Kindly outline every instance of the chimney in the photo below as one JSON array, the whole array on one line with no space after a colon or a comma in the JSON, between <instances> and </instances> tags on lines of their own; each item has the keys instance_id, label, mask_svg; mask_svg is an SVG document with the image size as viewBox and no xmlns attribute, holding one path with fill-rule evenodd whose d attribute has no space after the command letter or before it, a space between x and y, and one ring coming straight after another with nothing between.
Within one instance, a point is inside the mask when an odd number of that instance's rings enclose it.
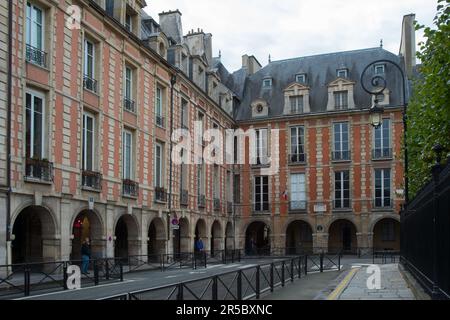
<instances>
[{"instance_id":1,"label":"chimney","mask_svg":"<svg viewBox=\"0 0 450 320\"><path fill-rule=\"evenodd\" d=\"M204 35L204 41L205 53L208 65L208 66L212 66L212 34L210 33L208 33Z\"/></svg>"},{"instance_id":2,"label":"chimney","mask_svg":"<svg viewBox=\"0 0 450 320\"><path fill-rule=\"evenodd\" d=\"M416 49L415 28L414 26L415 14L410 14L403 17L402 27L401 42L399 54L401 56L404 58L405 68L408 78L411 78L413 69L416 65Z\"/></svg>"},{"instance_id":3,"label":"chimney","mask_svg":"<svg viewBox=\"0 0 450 320\"><path fill-rule=\"evenodd\" d=\"M178 9L174 11L165 12L159 13L159 23L162 30L167 36L173 38L178 44L182 43L183 35L181 16L182 16L181 12Z\"/></svg>"},{"instance_id":4,"label":"chimney","mask_svg":"<svg viewBox=\"0 0 450 320\"><path fill-rule=\"evenodd\" d=\"M253 56L249 56L246 54L242 56L242 68L247 70L247 74L250 75L251 75L259 71L262 67L261 65L256 58L252 55Z\"/></svg>"}]
</instances>

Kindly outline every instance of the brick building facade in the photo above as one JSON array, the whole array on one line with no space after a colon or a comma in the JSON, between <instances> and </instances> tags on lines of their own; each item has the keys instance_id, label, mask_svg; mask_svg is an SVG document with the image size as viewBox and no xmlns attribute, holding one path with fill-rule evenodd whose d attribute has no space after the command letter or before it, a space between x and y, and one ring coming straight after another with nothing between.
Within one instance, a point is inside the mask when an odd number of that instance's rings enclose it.
<instances>
[{"instance_id":1,"label":"brick building facade","mask_svg":"<svg viewBox=\"0 0 450 320\"><path fill-rule=\"evenodd\" d=\"M357 78L363 66L379 58L389 58L401 63L403 58L379 48L305 58L308 63L287 61L273 62L263 68L254 57L243 56L243 68L231 75L212 53L212 36L199 30L183 34L180 11L161 12L158 23L144 13L145 1L76 0L18 0L12 6L12 48L2 45L0 60L0 137L1 141L0 160L0 264L33 261L79 258L82 238L91 237L94 257L105 257L183 252L193 251L195 238L202 237L208 250L247 248L252 240L258 249L291 247L295 250L339 247L351 251L361 248L399 248L398 211L402 200L395 191L404 187L401 151L402 118L397 79L395 87L385 93L384 126L375 133L368 120L371 97L362 93ZM279 129L279 173L265 177L260 175L261 168L249 164L177 165L171 162L171 135L174 129L185 128L194 136L195 125L200 122L200 130L250 128ZM11 191L9 195L6 170L8 165L7 127L8 53L12 59L11 77L10 152ZM4 1L0 6L0 35L6 39L8 34L8 5ZM269 150L269 130L258 134L258 146ZM69 17L77 15L77 7L81 16L79 28ZM187 155L192 161L200 155L192 149ZM202 151L208 143L196 141ZM246 140L245 149L248 158L250 143ZM172 220L178 220L178 229L172 228ZM345 97L333 94L346 91Z\"/></svg>"}]
</instances>

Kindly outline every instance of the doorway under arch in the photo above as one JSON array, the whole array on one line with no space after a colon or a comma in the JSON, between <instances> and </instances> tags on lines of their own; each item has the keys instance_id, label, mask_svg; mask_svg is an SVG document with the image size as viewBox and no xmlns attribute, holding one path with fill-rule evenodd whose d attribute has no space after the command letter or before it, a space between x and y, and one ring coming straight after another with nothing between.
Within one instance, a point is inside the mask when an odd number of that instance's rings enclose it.
<instances>
[{"instance_id":1,"label":"doorway under arch","mask_svg":"<svg viewBox=\"0 0 450 320\"><path fill-rule=\"evenodd\" d=\"M228 222L226 226L225 241L225 246L226 250L233 250L234 248L234 237L233 226L231 222Z\"/></svg>"},{"instance_id":2,"label":"doorway under arch","mask_svg":"<svg viewBox=\"0 0 450 320\"><path fill-rule=\"evenodd\" d=\"M330 226L328 232L329 236L328 241L328 252L335 253L341 251L345 253L349 253L353 254L357 252L358 244L357 246L356 228L354 224L350 221L345 219L340 219L333 222Z\"/></svg>"},{"instance_id":3,"label":"doorway under arch","mask_svg":"<svg viewBox=\"0 0 450 320\"><path fill-rule=\"evenodd\" d=\"M247 227L245 240L246 244L246 251L245 249L247 255L255 255L270 254L270 230L269 226L265 223L260 221L255 221L257 222L253 222Z\"/></svg>"},{"instance_id":4,"label":"doorway under arch","mask_svg":"<svg viewBox=\"0 0 450 320\"><path fill-rule=\"evenodd\" d=\"M392 218L384 218L376 223L373 229L373 249L376 251L383 250L387 250L400 251L400 223L396 220Z\"/></svg>"},{"instance_id":5,"label":"doorway under arch","mask_svg":"<svg viewBox=\"0 0 450 320\"><path fill-rule=\"evenodd\" d=\"M102 222L98 216L94 211L90 210L84 210L78 214L73 223L72 228L72 233L73 237L72 244L71 256L71 260L81 260L81 247L83 242L86 238L90 239L91 246L91 250L92 258L98 258L103 257L104 252L105 248L105 243L103 239L103 227Z\"/></svg>"},{"instance_id":6,"label":"doorway under arch","mask_svg":"<svg viewBox=\"0 0 450 320\"><path fill-rule=\"evenodd\" d=\"M306 222L301 220L297 220L290 223L287 228L286 233L286 254L292 254L313 253L313 244L312 229L310 225Z\"/></svg>"},{"instance_id":7,"label":"doorway under arch","mask_svg":"<svg viewBox=\"0 0 450 320\"><path fill-rule=\"evenodd\" d=\"M138 239L138 227L137 223L134 218L130 215L122 215L117 222L115 229L115 233L114 254L116 258L122 258L126 259L130 256L139 255L139 247L140 247Z\"/></svg>"},{"instance_id":8,"label":"doorway under arch","mask_svg":"<svg viewBox=\"0 0 450 320\"><path fill-rule=\"evenodd\" d=\"M148 231L148 259L151 263L152 261L156 262L160 261L160 256L165 253L166 243L166 236L165 227L163 221L159 218L154 218L150 224Z\"/></svg>"},{"instance_id":9,"label":"doorway under arch","mask_svg":"<svg viewBox=\"0 0 450 320\"><path fill-rule=\"evenodd\" d=\"M211 228L211 241L210 245L211 251L211 255L215 255L214 254L222 249L222 238L223 240L222 233L222 228L220 222L216 220L213 224Z\"/></svg>"}]
</instances>

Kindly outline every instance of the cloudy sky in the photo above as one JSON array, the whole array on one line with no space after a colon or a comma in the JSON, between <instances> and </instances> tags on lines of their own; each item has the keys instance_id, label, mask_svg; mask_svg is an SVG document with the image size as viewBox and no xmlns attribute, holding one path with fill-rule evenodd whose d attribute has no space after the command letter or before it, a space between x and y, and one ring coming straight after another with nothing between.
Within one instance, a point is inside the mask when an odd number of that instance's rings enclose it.
<instances>
[{"instance_id":1,"label":"cloudy sky","mask_svg":"<svg viewBox=\"0 0 450 320\"><path fill-rule=\"evenodd\" d=\"M242 54L255 55L262 65L266 65L270 54L273 60L278 60L315 54L374 47L378 46L383 38L384 48L394 53L398 53L400 41L402 18L404 14L415 13L417 21L426 25L431 25L436 11L437 1L431 0L274 0L147 0L148 5L145 10L158 22L158 12L178 9L182 12L183 30L185 34L190 30L199 28L213 34L213 48L215 57L222 51L222 60L230 71L240 68ZM417 43L422 39L422 33L418 32L416 36Z\"/></svg>"}]
</instances>

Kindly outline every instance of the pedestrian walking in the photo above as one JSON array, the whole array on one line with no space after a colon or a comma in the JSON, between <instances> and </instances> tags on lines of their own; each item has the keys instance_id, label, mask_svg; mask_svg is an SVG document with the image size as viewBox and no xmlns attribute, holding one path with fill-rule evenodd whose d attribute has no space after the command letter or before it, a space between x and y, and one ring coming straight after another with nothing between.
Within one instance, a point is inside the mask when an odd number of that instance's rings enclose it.
<instances>
[{"instance_id":1,"label":"pedestrian walking","mask_svg":"<svg viewBox=\"0 0 450 320\"><path fill-rule=\"evenodd\" d=\"M91 251L89 238L86 238L82 245L81 249L82 261L82 274L89 274L88 270L90 258L91 258Z\"/></svg>"}]
</instances>

